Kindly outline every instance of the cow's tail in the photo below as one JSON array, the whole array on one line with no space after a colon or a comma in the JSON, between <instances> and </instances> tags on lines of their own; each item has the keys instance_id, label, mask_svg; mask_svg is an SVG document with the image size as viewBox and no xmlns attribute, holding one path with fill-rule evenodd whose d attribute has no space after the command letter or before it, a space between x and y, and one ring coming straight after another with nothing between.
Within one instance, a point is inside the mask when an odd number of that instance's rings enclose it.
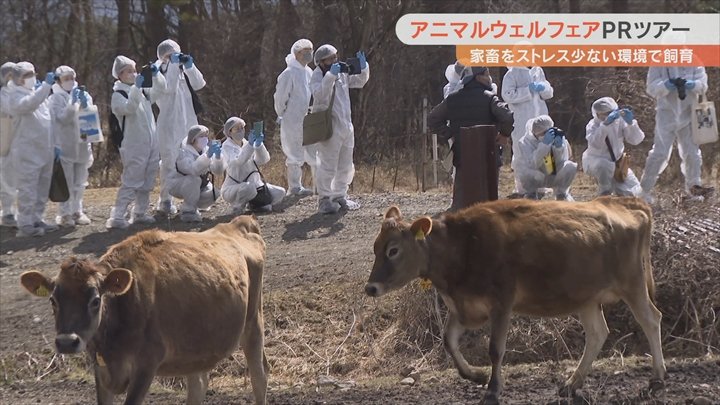
<instances>
[{"instance_id":1,"label":"cow's tail","mask_svg":"<svg viewBox=\"0 0 720 405\"><path fill-rule=\"evenodd\" d=\"M644 232L642 233L641 250L642 248L641 257L647 290L651 301L655 304L655 285L652 266L651 253L651 247L652 227L653 221L652 212L649 206L644 210L648 220L644 227Z\"/></svg>"}]
</instances>

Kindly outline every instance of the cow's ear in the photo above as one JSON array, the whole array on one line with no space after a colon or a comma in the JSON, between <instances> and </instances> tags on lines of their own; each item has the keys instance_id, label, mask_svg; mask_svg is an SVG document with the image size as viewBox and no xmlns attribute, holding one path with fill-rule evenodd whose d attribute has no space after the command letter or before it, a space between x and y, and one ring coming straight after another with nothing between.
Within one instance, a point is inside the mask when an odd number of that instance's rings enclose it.
<instances>
[{"instance_id":1,"label":"cow's ear","mask_svg":"<svg viewBox=\"0 0 720 405\"><path fill-rule=\"evenodd\" d=\"M39 297L48 297L54 288L54 282L39 272L35 271L31 271L21 274L20 280L23 287L32 294Z\"/></svg>"},{"instance_id":2,"label":"cow's ear","mask_svg":"<svg viewBox=\"0 0 720 405\"><path fill-rule=\"evenodd\" d=\"M109 293L117 295L125 294L132 286L133 276L131 271L123 268L115 268L106 275L102 283L102 293Z\"/></svg>"},{"instance_id":3,"label":"cow's ear","mask_svg":"<svg viewBox=\"0 0 720 405\"><path fill-rule=\"evenodd\" d=\"M428 217L421 217L413 222L410 229L413 234L418 239L423 239L431 232L432 228L432 220Z\"/></svg>"},{"instance_id":4,"label":"cow's ear","mask_svg":"<svg viewBox=\"0 0 720 405\"><path fill-rule=\"evenodd\" d=\"M401 221L402 217L400 210L398 207L393 205L387 210L385 214L384 219L393 219L397 221Z\"/></svg>"}]
</instances>

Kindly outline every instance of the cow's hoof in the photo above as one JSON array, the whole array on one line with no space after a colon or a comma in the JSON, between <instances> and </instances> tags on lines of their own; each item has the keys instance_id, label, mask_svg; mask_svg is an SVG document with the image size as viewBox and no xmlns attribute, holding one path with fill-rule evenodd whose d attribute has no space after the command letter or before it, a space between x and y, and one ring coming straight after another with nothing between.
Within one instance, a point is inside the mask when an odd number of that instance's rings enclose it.
<instances>
[{"instance_id":1,"label":"cow's hoof","mask_svg":"<svg viewBox=\"0 0 720 405\"><path fill-rule=\"evenodd\" d=\"M498 396L498 394L493 392L486 392L482 402L483 405L499 405L500 403Z\"/></svg>"},{"instance_id":2,"label":"cow's hoof","mask_svg":"<svg viewBox=\"0 0 720 405\"><path fill-rule=\"evenodd\" d=\"M649 383L648 389L650 394L663 390L665 388L665 384L663 380L659 379L651 379Z\"/></svg>"}]
</instances>

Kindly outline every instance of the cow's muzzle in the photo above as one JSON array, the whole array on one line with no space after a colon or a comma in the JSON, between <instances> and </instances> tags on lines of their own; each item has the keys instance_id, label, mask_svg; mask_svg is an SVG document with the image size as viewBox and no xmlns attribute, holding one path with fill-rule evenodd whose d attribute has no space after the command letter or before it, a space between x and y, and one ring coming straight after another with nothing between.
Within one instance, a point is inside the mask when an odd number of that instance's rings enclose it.
<instances>
[{"instance_id":1,"label":"cow's muzzle","mask_svg":"<svg viewBox=\"0 0 720 405\"><path fill-rule=\"evenodd\" d=\"M380 284L378 283L368 283L365 287L365 291L367 295L373 297L377 297L381 296L384 292L384 290Z\"/></svg>"},{"instance_id":2,"label":"cow's muzzle","mask_svg":"<svg viewBox=\"0 0 720 405\"><path fill-rule=\"evenodd\" d=\"M73 354L81 352L85 349L83 340L75 333L69 334L61 334L56 336L55 342L58 353L63 354Z\"/></svg>"}]
</instances>

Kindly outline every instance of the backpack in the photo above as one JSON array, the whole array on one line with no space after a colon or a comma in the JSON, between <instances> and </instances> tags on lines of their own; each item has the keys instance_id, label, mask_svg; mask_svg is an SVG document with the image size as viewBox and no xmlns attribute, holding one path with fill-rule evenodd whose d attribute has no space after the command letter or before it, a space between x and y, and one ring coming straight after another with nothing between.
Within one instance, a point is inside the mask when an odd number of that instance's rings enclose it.
<instances>
[{"instance_id":1,"label":"backpack","mask_svg":"<svg viewBox=\"0 0 720 405\"><path fill-rule=\"evenodd\" d=\"M111 110L109 119L110 135L110 143L115 150L119 151L124 137L124 133L125 123L126 116L123 116L121 125L116 115ZM123 90L117 90L112 93L120 93L123 97L128 98L128 94Z\"/></svg>"}]
</instances>

